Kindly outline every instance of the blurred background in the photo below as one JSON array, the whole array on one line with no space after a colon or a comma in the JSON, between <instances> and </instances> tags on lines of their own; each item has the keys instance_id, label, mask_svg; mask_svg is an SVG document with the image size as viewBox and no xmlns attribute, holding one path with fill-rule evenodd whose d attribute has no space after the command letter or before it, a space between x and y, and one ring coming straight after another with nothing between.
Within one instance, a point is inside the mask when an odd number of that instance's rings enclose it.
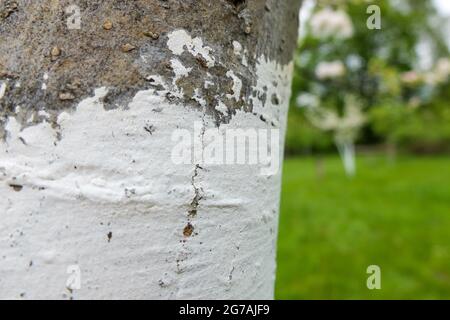
<instances>
[{"instance_id":1,"label":"blurred background","mask_svg":"<svg viewBox=\"0 0 450 320\"><path fill-rule=\"evenodd\" d=\"M384 0L323 1L305 0L301 13L301 31L295 61L295 72L286 145L279 240L276 299L450 299L450 5L450 1ZM366 284L369 275L366 271L371 264L381 268L381 290L369 290Z\"/></svg>"}]
</instances>

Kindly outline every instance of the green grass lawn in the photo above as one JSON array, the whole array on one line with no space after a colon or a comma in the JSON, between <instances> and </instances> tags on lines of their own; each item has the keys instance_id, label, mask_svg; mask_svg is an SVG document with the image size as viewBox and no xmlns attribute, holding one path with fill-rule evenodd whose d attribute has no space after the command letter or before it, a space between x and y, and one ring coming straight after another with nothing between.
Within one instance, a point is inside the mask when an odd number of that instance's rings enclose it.
<instances>
[{"instance_id":1,"label":"green grass lawn","mask_svg":"<svg viewBox=\"0 0 450 320\"><path fill-rule=\"evenodd\" d=\"M340 160L336 157L323 158L322 170L318 170L315 158L303 158L289 159L285 161L278 248L278 263L276 293L276 299L415 299L450 298L450 157L428 158L422 157L401 158L391 164L383 156L365 156L358 159L358 173L354 179L345 178ZM381 290L369 290L366 286L367 275L366 270L369 265L378 265L381 269Z\"/></svg>"}]
</instances>

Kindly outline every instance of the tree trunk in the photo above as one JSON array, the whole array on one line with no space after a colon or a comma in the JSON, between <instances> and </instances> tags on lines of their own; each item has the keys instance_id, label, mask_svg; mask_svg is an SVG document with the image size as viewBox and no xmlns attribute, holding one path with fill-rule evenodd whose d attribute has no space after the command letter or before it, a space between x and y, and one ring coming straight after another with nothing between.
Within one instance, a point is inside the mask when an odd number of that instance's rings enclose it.
<instances>
[{"instance_id":1,"label":"tree trunk","mask_svg":"<svg viewBox=\"0 0 450 320\"><path fill-rule=\"evenodd\" d=\"M348 177L354 177L356 173L356 168L355 149L355 145L354 141L349 140L343 141L339 141L338 138L335 142L336 145L347 176Z\"/></svg>"},{"instance_id":2,"label":"tree trunk","mask_svg":"<svg viewBox=\"0 0 450 320\"><path fill-rule=\"evenodd\" d=\"M0 1L0 231L0 298L105 299L272 299L274 292L275 262L283 138L289 101L293 51L296 45L299 0L216 0L138 0L134 1L70 0Z\"/></svg>"}]
</instances>

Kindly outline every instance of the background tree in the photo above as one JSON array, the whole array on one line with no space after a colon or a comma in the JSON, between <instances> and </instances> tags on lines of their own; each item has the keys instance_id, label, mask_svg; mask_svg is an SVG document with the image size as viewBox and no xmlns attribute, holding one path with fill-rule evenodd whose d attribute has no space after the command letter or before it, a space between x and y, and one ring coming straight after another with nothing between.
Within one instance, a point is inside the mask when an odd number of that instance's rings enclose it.
<instances>
[{"instance_id":1,"label":"background tree","mask_svg":"<svg viewBox=\"0 0 450 320\"><path fill-rule=\"evenodd\" d=\"M445 101L449 87L448 75L449 55L446 31L443 27L448 21L439 15L432 1L382 1L375 2L381 9L381 30L369 30L366 23L368 18L367 8L370 3L366 1L318 1L314 3L311 19L306 24L304 35L300 41L297 54L294 84L294 93L291 103L290 125L287 140L287 150L292 153L304 152L309 150L324 151L330 150L332 138L313 126L305 117L305 110L309 107L319 106L334 110L340 115L345 108L345 97L351 93L360 100L369 120L363 129L358 142L368 145L383 143L403 146L410 150L446 150L449 144L448 105ZM433 130L426 129L432 119Z\"/></svg>"},{"instance_id":2,"label":"background tree","mask_svg":"<svg viewBox=\"0 0 450 320\"><path fill-rule=\"evenodd\" d=\"M308 120L316 127L325 131L331 131L333 135L333 139L343 162L346 173L349 177L354 176L356 172L355 149L355 142L358 136L359 131L366 121L366 119L357 100L352 96L348 96L345 101L345 108L342 117L334 111L326 108L318 107L309 108L305 113Z\"/></svg>"}]
</instances>

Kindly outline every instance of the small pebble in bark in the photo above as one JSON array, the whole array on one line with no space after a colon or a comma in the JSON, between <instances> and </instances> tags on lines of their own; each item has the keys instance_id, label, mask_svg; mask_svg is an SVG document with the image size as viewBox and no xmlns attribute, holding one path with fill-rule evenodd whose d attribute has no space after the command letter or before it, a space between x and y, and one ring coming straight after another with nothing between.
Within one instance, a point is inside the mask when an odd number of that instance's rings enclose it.
<instances>
[{"instance_id":1,"label":"small pebble in bark","mask_svg":"<svg viewBox=\"0 0 450 320\"><path fill-rule=\"evenodd\" d=\"M56 46L52 48L50 52L51 56L51 58L53 61L57 59L61 54L61 49L58 47Z\"/></svg>"},{"instance_id":2,"label":"small pebble in bark","mask_svg":"<svg viewBox=\"0 0 450 320\"><path fill-rule=\"evenodd\" d=\"M103 29L106 30L111 30L113 28L113 24L110 20L106 20L103 25Z\"/></svg>"},{"instance_id":3,"label":"small pebble in bark","mask_svg":"<svg viewBox=\"0 0 450 320\"><path fill-rule=\"evenodd\" d=\"M121 48L123 52L130 52L136 49L136 47L128 43L123 45L122 46Z\"/></svg>"},{"instance_id":4,"label":"small pebble in bark","mask_svg":"<svg viewBox=\"0 0 450 320\"><path fill-rule=\"evenodd\" d=\"M160 35L158 33L150 31L147 31L143 32L144 35L153 39L154 40L155 40L159 39Z\"/></svg>"},{"instance_id":5,"label":"small pebble in bark","mask_svg":"<svg viewBox=\"0 0 450 320\"><path fill-rule=\"evenodd\" d=\"M59 99L62 101L67 101L74 100L75 98L75 96L73 94L65 92L59 94Z\"/></svg>"},{"instance_id":6,"label":"small pebble in bark","mask_svg":"<svg viewBox=\"0 0 450 320\"><path fill-rule=\"evenodd\" d=\"M61 54L61 50L59 49L60 48L56 46L52 48L51 53L52 56L59 56Z\"/></svg>"},{"instance_id":7,"label":"small pebble in bark","mask_svg":"<svg viewBox=\"0 0 450 320\"><path fill-rule=\"evenodd\" d=\"M73 79L70 83L66 84L66 86L65 87L70 90L77 90L81 85L81 80L77 78Z\"/></svg>"}]
</instances>

